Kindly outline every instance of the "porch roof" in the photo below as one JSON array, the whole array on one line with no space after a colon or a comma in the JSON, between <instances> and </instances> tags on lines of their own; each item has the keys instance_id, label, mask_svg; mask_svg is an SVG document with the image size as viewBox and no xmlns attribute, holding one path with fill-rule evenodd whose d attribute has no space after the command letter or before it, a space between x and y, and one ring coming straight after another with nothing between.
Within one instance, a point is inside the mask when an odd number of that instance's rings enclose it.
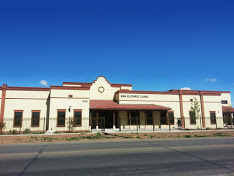
<instances>
[{"instance_id":1,"label":"porch roof","mask_svg":"<svg viewBox=\"0 0 234 176\"><path fill-rule=\"evenodd\" d=\"M234 114L234 108L230 106L222 106L222 111L225 112L233 112Z\"/></svg>"},{"instance_id":2,"label":"porch roof","mask_svg":"<svg viewBox=\"0 0 234 176\"><path fill-rule=\"evenodd\" d=\"M90 109L103 110L170 110L171 108L163 106L151 104L118 104L118 103L111 100L90 100Z\"/></svg>"}]
</instances>

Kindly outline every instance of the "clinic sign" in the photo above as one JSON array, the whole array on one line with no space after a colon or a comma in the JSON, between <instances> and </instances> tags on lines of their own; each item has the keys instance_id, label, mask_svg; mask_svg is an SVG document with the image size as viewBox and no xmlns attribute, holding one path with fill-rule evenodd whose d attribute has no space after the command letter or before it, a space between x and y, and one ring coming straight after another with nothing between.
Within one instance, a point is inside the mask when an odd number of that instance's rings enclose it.
<instances>
[{"instance_id":1,"label":"clinic sign","mask_svg":"<svg viewBox=\"0 0 234 176\"><path fill-rule=\"evenodd\" d=\"M123 94L125 95L120 95L121 98L129 98L133 99L140 98L147 98L145 99L149 98L148 95L142 95L128 94Z\"/></svg>"}]
</instances>

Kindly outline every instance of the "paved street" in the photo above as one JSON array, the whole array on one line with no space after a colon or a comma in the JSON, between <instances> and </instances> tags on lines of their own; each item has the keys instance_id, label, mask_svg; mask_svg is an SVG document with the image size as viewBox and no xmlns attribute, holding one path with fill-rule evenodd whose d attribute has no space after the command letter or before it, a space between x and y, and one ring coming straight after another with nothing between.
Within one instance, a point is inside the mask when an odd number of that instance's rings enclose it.
<instances>
[{"instance_id":1,"label":"paved street","mask_svg":"<svg viewBox=\"0 0 234 176\"><path fill-rule=\"evenodd\" d=\"M103 141L91 142L48 143L34 144L0 145L0 175L57 175L55 176L63 175L71 176L72 175L171 175L229 175L234 175L234 138L202 138L200 139L176 139L154 140L141 140L119 141L107 142Z\"/></svg>"}]
</instances>

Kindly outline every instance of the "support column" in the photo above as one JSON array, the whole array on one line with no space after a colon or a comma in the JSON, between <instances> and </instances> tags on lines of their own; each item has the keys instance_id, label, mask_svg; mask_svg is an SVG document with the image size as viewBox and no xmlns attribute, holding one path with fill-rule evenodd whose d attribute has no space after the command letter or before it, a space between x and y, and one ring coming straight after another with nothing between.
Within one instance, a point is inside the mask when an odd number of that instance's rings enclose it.
<instances>
[{"instance_id":1,"label":"support column","mask_svg":"<svg viewBox=\"0 0 234 176\"><path fill-rule=\"evenodd\" d=\"M98 111L96 114L96 128L98 131Z\"/></svg>"},{"instance_id":2,"label":"support column","mask_svg":"<svg viewBox=\"0 0 234 176\"><path fill-rule=\"evenodd\" d=\"M3 84L2 89L2 95L1 110L0 119L0 123L3 123L4 114L5 106L5 100L6 92L7 84ZM0 128L0 132L2 133L2 128Z\"/></svg>"},{"instance_id":3,"label":"support column","mask_svg":"<svg viewBox=\"0 0 234 176\"><path fill-rule=\"evenodd\" d=\"M170 124L170 120L168 112L168 110L166 114L167 122L169 127L169 131L171 131Z\"/></svg>"},{"instance_id":4,"label":"support column","mask_svg":"<svg viewBox=\"0 0 234 176\"><path fill-rule=\"evenodd\" d=\"M114 111L113 116L113 129L114 131L116 126L115 123L115 119L116 115Z\"/></svg>"},{"instance_id":5,"label":"support column","mask_svg":"<svg viewBox=\"0 0 234 176\"><path fill-rule=\"evenodd\" d=\"M185 128L185 121L183 111L183 103L182 94L182 90L179 90L179 96L180 106L181 120L182 124L182 128Z\"/></svg>"},{"instance_id":6,"label":"support column","mask_svg":"<svg viewBox=\"0 0 234 176\"><path fill-rule=\"evenodd\" d=\"M121 118L119 114L121 113L118 113L119 126L119 130L121 133Z\"/></svg>"},{"instance_id":7,"label":"support column","mask_svg":"<svg viewBox=\"0 0 234 176\"><path fill-rule=\"evenodd\" d=\"M153 131L155 131L154 119L154 115L153 114L155 113L152 113L152 121L153 127Z\"/></svg>"},{"instance_id":8,"label":"support column","mask_svg":"<svg viewBox=\"0 0 234 176\"><path fill-rule=\"evenodd\" d=\"M147 120L147 113L144 111L143 110L145 122L145 128L146 130ZM152 115L153 117L153 112Z\"/></svg>"},{"instance_id":9,"label":"support column","mask_svg":"<svg viewBox=\"0 0 234 176\"><path fill-rule=\"evenodd\" d=\"M90 117L89 122L90 129L92 132L92 113L90 113Z\"/></svg>"},{"instance_id":10,"label":"support column","mask_svg":"<svg viewBox=\"0 0 234 176\"><path fill-rule=\"evenodd\" d=\"M201 108L202 116L202 125L204 129L206 127L205 123L205 119L204 106L203 96L203 92L201 90L200 95ZM217 125L217 120L216 123Z\"/></svg>"},{"instance_id":11,"label":"support column","mask_svg":"<svg viewBox=\"0 0 234 176\"><path fill-rule=\"evenodd\" d=\"M131 112L129 112L129 130L131 126Z\"/></svg>"}]
</instances>

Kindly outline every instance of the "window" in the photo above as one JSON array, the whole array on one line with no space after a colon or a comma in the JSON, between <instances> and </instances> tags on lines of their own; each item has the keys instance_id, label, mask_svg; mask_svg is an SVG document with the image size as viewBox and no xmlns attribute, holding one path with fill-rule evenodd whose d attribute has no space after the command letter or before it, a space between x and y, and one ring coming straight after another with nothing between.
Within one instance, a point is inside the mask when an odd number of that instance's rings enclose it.
<instances>
[{"instance_id":1,"label":"window","mask_svg":"<svg viewBox=\"0 0 234 176\"><path fill-rule=\"evenodd\" d=\"M195 113L194 111L190 111L189 113L190 117L190 124L195 125L196 124L196 120Z\"/></svg>"},{"instance_id":2,"label":"window","mask_svg":"<svg viewBox=\"0 0 234 176\"><path fill-rule=\"evenodd\" d=\"M139 112L133 112L135 111L127 113L129 114L128 119L128 125L140 125L140 119Z\"/></svg>"},{"instance_id":3,"label":"window","mask_svg":"<svg viewBox=\"0 0 234 176\"><path fill-rule=\"evenodd\" d=\"M82 110L74 110L74 125L77 126L81 126L82 122Z\"/></svg>"},{"instance_id":4,"label":"window","mask_svg":"<svg viewBox=\"0 0 234 176\"><path fill-rule=\"evenodd\" d=\"M57 115L57 126L60 127L65 127L65 120L66 110L58 110Z\"/></svg>"},{"instance_id":5,"label":"window","mask_svg":"<svg viewBox=\"0 0 234 176\"><path fill-rule=\"evenodd\" d=\"M168 114L169 119L170 123L170 124L174 125L174 112L173 111L169 111Z\"/></svg>"},{"instance_id":6,"label":"window","mask_svg":"<svg viewBox=\"0 0 234 176\"><path fill-rule=\"evenodd\" d=\"M149 125L153 125L153 115L152 111L146 111L145 114L146 112L146 116L147 120L146 118L146 124Z\"/></svg>"},{"instance_id":7,"label":"window","mask_svg":"<svg viewBox=\"0 0 234 176\"><path fill-rule=\"evenodd\" d=\"M23 110L16 110L18 111L14 111L14 127L22 127L22 120L23 114Z\"/></svg>"},{"instance_id":8,"label":"window","mask_svg":"<svg viewBox=\"0 0 234 176\"><path fill-rule=\"evenodd\" d=\"M226 100L221 100L221 104L228 104L228 101Z\"/></svg>"},{"instance_id":9,"label":"window","mask_svg":"<svg viewBox=\"0 0 234 176\"><path fill-rule=\"evenodd\" d=\"M72 95L68 95L68 98L72 98L74 96Z\"/></svg>"},{"instance_id":10,"label":"window","mask_svg":"<svg viewBox=\"0 0 234 176\"><path fill-rule=\"evenodd\" d=\"M210 111L211 124L216 124L216 116L215 111Z\"/></svg>"},{"instance_id":11,"label":"window","mask_svg":"<svg viewBox=\"0 0 234 176\"><path fill-rule=\"evenodd\" d=\"M32 114L32 121L31 126L34 127L39 127L40 115L40 111L34 111L33 109Z\"/></svg>"},{"instance_id":12,"label":"window","mask_svg":"<svg viewBox=\"0 0 234 176\"><path fill-rule=\"evenodd\" d=\"M190 102L193 102L193 99L190 99Z\"/></svg>"},{"instance_id":13,"label":"window","mask_svg":"<svg viewBox=\"0 0 234 176\"><path fill-rule=\"evenodd\" d=\"M166 125L167 123L167 117L166 119L167 112L165 111L161 111L161 115L160 122L162 125Z\"/></svg>"}]
</instances>

